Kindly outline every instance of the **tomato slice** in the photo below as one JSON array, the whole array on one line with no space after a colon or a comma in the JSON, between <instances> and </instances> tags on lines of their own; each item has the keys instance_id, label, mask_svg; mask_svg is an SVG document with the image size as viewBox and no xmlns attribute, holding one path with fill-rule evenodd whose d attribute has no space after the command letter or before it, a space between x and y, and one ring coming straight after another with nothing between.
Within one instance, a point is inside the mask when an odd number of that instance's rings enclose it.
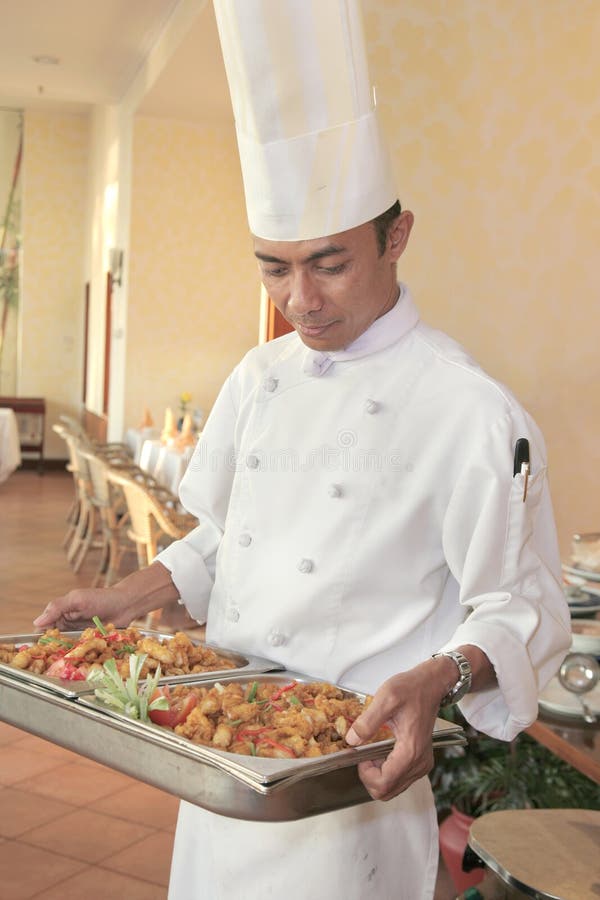
<instances>
[{"instance_id":1,"label":"tomato slice","mask_svg":"<svg viewBox=\"0 0 600 900\"><path fill-rule=\"evenodd\" d=\"M62 657L53 662L44 674L47 676L59 678L63 680L85 680L88 667L85 663L78 668L71 662Z\"/></svg>"},{"instance_id":2,"label":"tomato slice","mask_svg":"<svg viewBox=\"0 0 600 900\"><path fill-rule=\"evenodd\" d=\"M176 725L184 722L197 703L197 698L195 694L191 693L183 696L173 697L170 692L168 685L156 688L153 694L151 700L161 696L166 697L169 702L169 709L157 709L149 711L149 717L155 724L174 729Z\"/></svg>"}]
</instances>

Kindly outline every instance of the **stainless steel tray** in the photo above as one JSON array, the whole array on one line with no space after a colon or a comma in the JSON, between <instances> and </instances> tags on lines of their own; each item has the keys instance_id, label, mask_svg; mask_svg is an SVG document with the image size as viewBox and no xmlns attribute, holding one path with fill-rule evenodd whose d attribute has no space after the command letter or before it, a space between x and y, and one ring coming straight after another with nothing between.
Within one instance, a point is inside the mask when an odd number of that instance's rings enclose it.
<instances>
[{"instance_id":1,"label":"stainless steel tray","mask_svg":"<svg viewBox=\"0 0 600 900\"><path fill-rule=\"evenodd\" d=\"M389 750L390 742L322 757L321 768L316 767L313 760L271 760L240 756L197 745L157 726L143 724L105 710L91 697L80 697L75 701L32 683L17 679L0 672L0 719L162 789L213 812L230 817L260 821L289 821L365 802L371 799L358 778L356 763L361 759L385 755ZM439 719L434 732L434 747L465 743L463 734L452 724ZM284 683L297 675L286 672L277 678Z\"/></svg>"},{"instance_id":2,"label":"stainless steel tray","mask_svg":"<svg viewBox=\"0 0 600 900\"><path fill-rule=\"evenodd\" d=\"M271 791L315 774L321 774L356 764L364 759L372 759L387 756L395 742L390 739L366 745L359 748L350 748L319 757L292 759L252 757L234 753L195 743L171 730L149 723L136 722L137 726L150 741L157 732L174 747L181 747L199 758L233 774L257 790ZM260 683L268 682L283 686L293 680L302 683L315 682L314 678L290 670L276 673L260 675ZM225 684L229 682L247 684L258 679L247 675L236 675L229 672L227 678L221 677L201 680L189 675L185 681L185 685L201 684L208 687L218 682ZM101 709L112 718L131 721L127 716L103 704L92 693L79 695L78 701L95 709ZM433 739L437 747L438 742L462 731L461 727L441 719L436 722ZM364 701L367 695L353 691L346 691L347 696L355 696Z\"/></svg>"},{"instance_id":3,"label":"stainless steel tray","mask_svg":"<svg viewBox=\"0 0 600 900\"><path fill-rule=\"evenodd\" d=\"M192 676L188 675L166 676L160 679L160 683L177 683L187 681L190 677L202 681L235 673L246 674L260 674L265 672L281 670L282 666L272 661L257 656L245 656L236 651L218 647L211 644L191 639L194 644L208 647L236 664L236 669L213 670L205 673L197 673ZM22 670L5 663L0 663L0 672L28 683L37 685L65 697L73 698L90 691L90 685L85 681L67 681ZM21 645L34 644L42 635L38 633L30 634L0 635L0 643L13 643ZM173 638L173 633L150 630L138 629L143 636L153 637L160 640ZM83 631L61 632L66 636L77 639Z\"/></svg>"}]
</instances>

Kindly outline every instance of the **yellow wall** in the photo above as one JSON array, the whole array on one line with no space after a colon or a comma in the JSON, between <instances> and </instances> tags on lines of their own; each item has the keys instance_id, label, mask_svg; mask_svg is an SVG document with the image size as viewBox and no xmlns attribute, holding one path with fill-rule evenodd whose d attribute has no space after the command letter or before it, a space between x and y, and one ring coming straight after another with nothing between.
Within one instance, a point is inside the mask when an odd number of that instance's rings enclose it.
<instances>
[{"instance_id":1,"label":"yellow wall","mask_svg":"<svg viewBox=\"0 0 600 900\"><path fill-rule=\"evenodd\" d=\"M78 414L81 402L83 350L84 238L85 204L88 158L89 124L85 117L28 110L25 116L23 176L23 259L20 322L21 342L19 358L18 393L23 396L45 396L47 403L46 434L46 456L65 458L64 444L50 429L60 413Z\"/></svg>"},{"instance_id":2,"label":"yellow wall","mask_svg":"<svg viewBox=\"0 0 600 900\"><path fill-rule=\"evenodd\" d=\"M600 242L600 110L596 48L600 45L600 4L595 0L379 0L364 0L371 70L396 167L401 200L416 213L416 225L399 274L410 284L425 319L459 338L491 373L508 384L535 416L547 437L551 479L563 554L573 531L600 529L600 391L600 308L596 259ZM247 233L234 131L141 117L135 124L127 314L115 324L125 329L125 426L136 424L148 404L158 422L184 389L194 394L193 404L208 412L223 378L257 337L259 285ZM85 119L36 111L27 113L24 176L23 346L20 393L45 393L55 410L76 409L80 396L84 235L88 126Z\"/></svg>"},{"instance_id":3,"label":"yellow wall","mask_svg":"<svg viewBox=\"0 0 600 900\"><path fill-rule=\"evenodd\" d=\"M399 272L412 288L424 319L457 337L492 374L509 385L540 424L548 444L551 482L563 553L567 554L572 531L600 530L600 306L598 270L600 239L600 113L599 90L600 4L594 0L451 0L363 0L372 78L391 144L402 203L416 214L416 224Z\"/></svg>"},{"instance_id":4,"label":"yellow wall","mask_svg":"<svg viewBox=\"0 0 600 900\"><path fill-rule=\"evenodd\" d=\"M247 228L238 155L233 127L204 126L139 116L134 125L128 312L127 319L125 425L137 425L146 405L150 408L157 424L162 424L165 408L170 405L176 412L180 393L187 391L193 395L192 406L209 412L224 379L246 351L256 343L258 330L259 280Z\"/></svg>"}]
</instances>

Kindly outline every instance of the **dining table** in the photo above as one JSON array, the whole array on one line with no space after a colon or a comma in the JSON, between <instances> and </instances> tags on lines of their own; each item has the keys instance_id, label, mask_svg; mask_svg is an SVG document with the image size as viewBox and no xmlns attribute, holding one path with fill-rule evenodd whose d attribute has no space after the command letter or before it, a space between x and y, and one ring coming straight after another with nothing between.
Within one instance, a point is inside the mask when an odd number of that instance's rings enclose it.
<instances>
[{"instance_id":1,"label":"dining table","mask_svg":"<svg viewBox=\"0 0 600 900\"><path fill-rule=\"evenodd\" d=\"M526 730L529 735L560 758L596 783L600 785L600 683L594 685L583 695L591 721L585 720L580 698L575 694L566 690L556 675L541 693L539 700L538 719ZM584 622L588 626L593 626L600 616L598 612L587 612L584 620L579 612L575 616L571 610L574 640L570 653L585 652L597 657L598 648L593 642L586 648L574 641L582 641L581 630L576 628L576 623Z\"/></svg>"},{"instance_id":2,"label":"dining table","mask_svg":"<svg viewBox=\"0 0 600 900\"><path fill-rule=\"evenodd\" d=\"M157 440L160 436L160 429L154 426L147 426L149 427L129 428L125 431L124 442L130 451L134 461L139 466L143 445L146 440Z\"/></svg>"},{"instance_id":3,"label":"dining table","mask_svg":"<svg viewBox=\"0 0 600 900\"><path fill-rule=\"evenodd\" d=\"M0 483L6 480L21 464L21 455L19 433L18 425L16 416L13 410L9 408L2 407L0 410Z\"/></svg>"},{"instance_id":4,"label":"dining table","mask_svg":"<svg viewBox=\"0 0 600 900\"><path fill-rule=\"evenodd\" d=\"M178 495L179 485L195 450L195 443L181 447L176 440L169 443L165 443L159 439L148 439L143 442L140 453L139 464L140 468L152 475L158 483L165 487L175 495Z\"/></svg>"}]
</instances>

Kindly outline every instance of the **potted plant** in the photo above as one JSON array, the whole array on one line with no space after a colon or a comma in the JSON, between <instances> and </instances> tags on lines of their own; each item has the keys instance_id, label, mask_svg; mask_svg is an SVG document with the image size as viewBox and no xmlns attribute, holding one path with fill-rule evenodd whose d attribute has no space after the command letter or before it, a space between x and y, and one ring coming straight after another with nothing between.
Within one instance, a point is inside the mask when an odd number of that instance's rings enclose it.
<instances>
[{"instance_id":1,"label":"potted plant","mask_svg":"<svg viewBox=\"0 0 600 900\"><path fill-rule=\"evenodd\" d=\"M462 862L471 823L476 816L498 810L528 808L600 808L600 787L523 732L509 743L490 738L469 726L455 706L443 711L444 717L463 725L468 742L467 746L447 748L436 755L436 764L431 775L440 824L440 847L442 855L456 888L460 892L482 880L484 871L463 872Z\"/></svg>"}]
</instances>

